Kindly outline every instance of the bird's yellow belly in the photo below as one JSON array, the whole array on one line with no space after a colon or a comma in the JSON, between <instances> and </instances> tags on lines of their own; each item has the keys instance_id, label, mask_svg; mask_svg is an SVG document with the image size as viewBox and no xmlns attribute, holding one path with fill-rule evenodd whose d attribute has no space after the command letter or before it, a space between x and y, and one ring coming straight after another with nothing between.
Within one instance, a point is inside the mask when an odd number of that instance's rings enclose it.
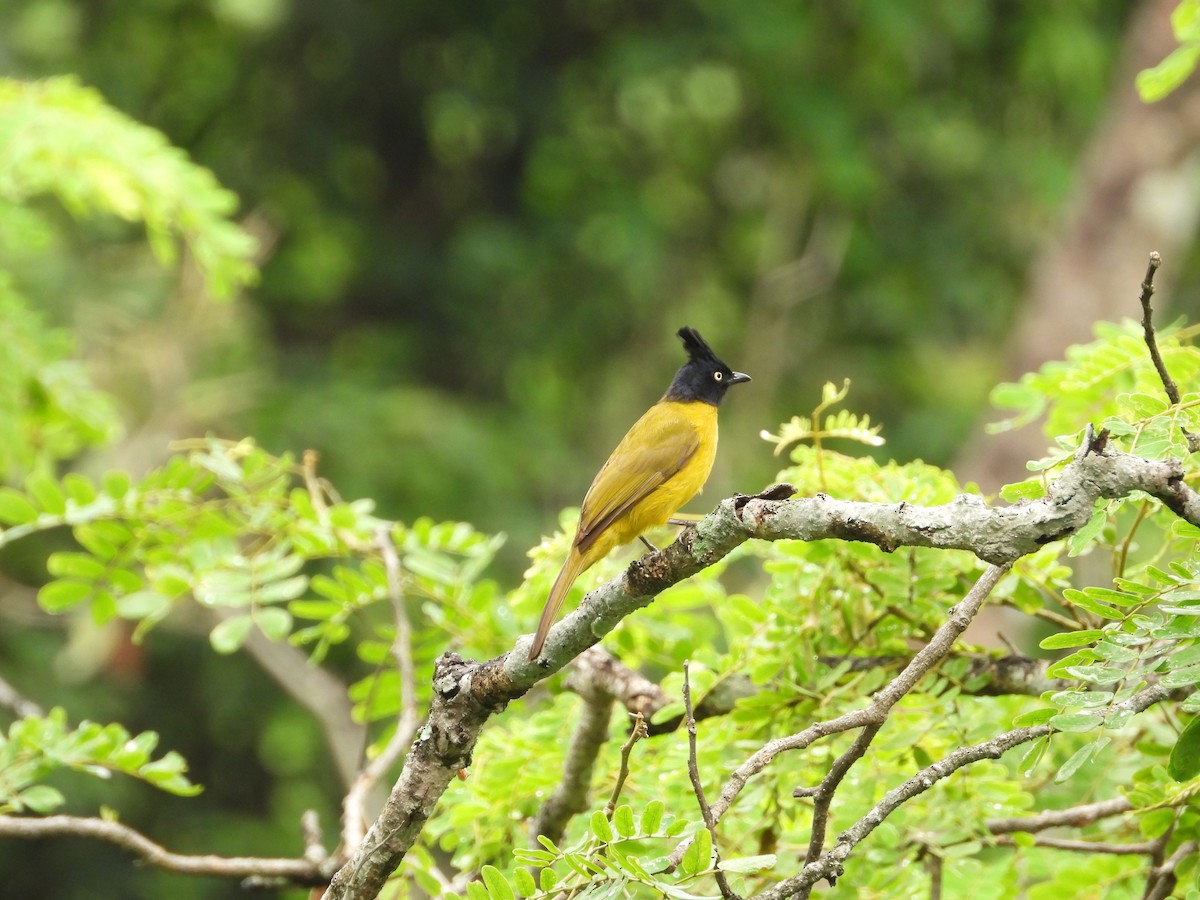
<instances>
[{"instance_id":1,"label":"bird's yellow belly","mask_svg":"<svg viewBox=\"0 0 1200 900\"><path fill-rule=\"evenodd\" d=\"M698 449L676 473L650 493L613 524L597 541L588 556L599 560L612 549L635 539L646 530L666 524L668 519L700 492L712 469L717 449L717 426L716 407L703 403L676 404L701 433Z\"/></svg>"}]
</instances>

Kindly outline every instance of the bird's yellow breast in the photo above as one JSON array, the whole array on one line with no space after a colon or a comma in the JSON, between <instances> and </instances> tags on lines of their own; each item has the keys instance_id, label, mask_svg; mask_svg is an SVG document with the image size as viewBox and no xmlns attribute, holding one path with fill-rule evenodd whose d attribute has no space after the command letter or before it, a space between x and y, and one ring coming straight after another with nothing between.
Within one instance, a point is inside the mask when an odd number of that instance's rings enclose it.
<instances>
[{"instance_id":1,"label":"bird's yellow breast","mask_svg":"<svg viewBox=\"0 0 1200 900\"><path fill-rule=\"evenodd\" d=\"M590 560L602 558L613 548L632 540L648 529L666 524L667 520L701 490L711 471L717 448L717 408L709 403L661 401L648 410L623 439L597 477L584 503L584 515L614 493L658 476L662 480L610 523L584 554Z\"/></svg>"}]
</instances>

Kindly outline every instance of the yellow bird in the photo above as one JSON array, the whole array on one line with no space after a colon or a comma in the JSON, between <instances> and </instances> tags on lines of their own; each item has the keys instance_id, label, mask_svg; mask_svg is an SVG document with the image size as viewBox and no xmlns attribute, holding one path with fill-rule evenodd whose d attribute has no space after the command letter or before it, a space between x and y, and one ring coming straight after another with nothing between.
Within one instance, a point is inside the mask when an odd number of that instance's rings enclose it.
<instances>
[{"instance_id":1,"label":"yellow bird","mask_svg":"<svg viewBox=\"0 0 1200 900\"><path fill-rule=\"evenodd\" d=\"M617 546L633 540L649 528L666 524L671 516L701 490L711 470L717 447L717 408L730 386L752 380L748 375L736 372L719 359L695 329L684 326L677 332L690 359L678 370L665 394L629 430L597 474L583 501L576 534L565 562L551 590L530 649L529 659L536 660L568 591L578 577Z\"/></svg>"}]
</instances>

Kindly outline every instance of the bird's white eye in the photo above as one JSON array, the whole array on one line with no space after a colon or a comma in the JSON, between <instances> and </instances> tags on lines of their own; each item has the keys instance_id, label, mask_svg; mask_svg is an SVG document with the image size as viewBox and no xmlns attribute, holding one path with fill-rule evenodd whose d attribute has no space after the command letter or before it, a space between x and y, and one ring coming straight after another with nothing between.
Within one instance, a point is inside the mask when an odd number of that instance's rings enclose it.
<instances>
[{"instance_id":1,"label":"bird's white eye","mask_svg":"<svg viewBox=\"0 0 1200 900\"><path fill-rule=\"evenodd\" d=\"M721 381L723 378L723 373L720 371L716 371L713 376L716 381Z\"/></svg>"}]
</instances>

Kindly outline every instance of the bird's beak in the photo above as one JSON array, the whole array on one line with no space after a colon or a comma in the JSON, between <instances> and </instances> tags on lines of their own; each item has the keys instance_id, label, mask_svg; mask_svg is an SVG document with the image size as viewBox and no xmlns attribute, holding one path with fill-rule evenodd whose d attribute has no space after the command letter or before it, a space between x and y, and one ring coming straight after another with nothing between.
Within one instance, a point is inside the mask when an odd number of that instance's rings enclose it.
<instances>
[{"instance_id":1,"label":"bird's beak","mask_svg":"<svg viewBox=\"0 0 1200 900\"><path fill-rule=\"evenodd\" d=\"M747 374L738 372L734 372L728 383L731 386L737 384L752 381L751 377Z\"/></svg>"}]
</instances>

